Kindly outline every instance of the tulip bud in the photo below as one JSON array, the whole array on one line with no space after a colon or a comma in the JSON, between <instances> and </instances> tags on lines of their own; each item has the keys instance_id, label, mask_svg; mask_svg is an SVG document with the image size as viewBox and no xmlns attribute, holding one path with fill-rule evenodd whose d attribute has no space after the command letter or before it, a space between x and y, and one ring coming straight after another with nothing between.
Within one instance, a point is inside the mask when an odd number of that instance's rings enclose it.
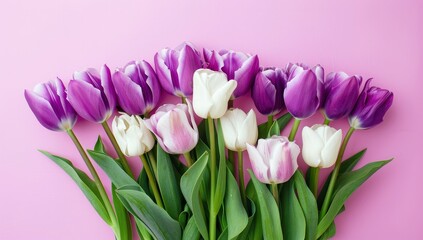
<instances>
[{"instance_id":1,"label":"tulip bud","mask_svg":"<svg viewBox=\"0 0 423 240\"><path fill-rule=\"evenodd\" d=\"M324 84L325 92L325 96L324 111L326 118L330 120L335 120L347 116L352 110L358 98L359 94L360 87L362 79L360 76L348 76L345 72L329 73Z\"/></svg>"},{"instance_id":2,"label":"tulip bud","mask_svg":"<svg viewBox=\"0 0 423 240\"><path fill-rule=\"evenodd\" d=\"M156 113L151 116L151 118L146 120L145 122L148 129L153 132L163 150L171 154L182 154L191 151L196 145L198 141L199 135L197 127L190 102L187 99L187 104L179 104L175 105L171 104L167 104L163 105L156 110Z\"/></svg>"},{"instance_id":3,"label":"tulip bud","mask_svg":"<svg viewBox=\"0 0 423 240\"><path fill-rule=\"evenodd\" d=\"M25 90L24 94L27 102L32 111L40 123L47 129L55 131L66 131L72 129L76 122L77 116L73 108L67 99L67 95L65 87L62 81L58 78L54 81L53 81L36 85L33 91Z\"/></svg>"},{"instance_id":4,"label":"tulip bud","mask_svg":"<svg viewBox=\"0 0 423 240\"><path fill-rule=\"evenodd\" d=\"M231 96L237 85L237 82L233 80L228 81L225 73L213 71L208 69L198 69L194 74L194 80L193 103L194 110L196 114L204 119L210 117L214 119L222 117L225 113L228 107L228 101L230 100Z\"/></svg>"},{"instance_id":5,"label":"tulip bud","mask_svg":"<svg viewBox=\"0 0 423 240\"><path fill-rule=\"evenodd\" d=\"M159 100L160 96L160 85L153 69L149 63L145 61L140 62L138 61L128 63L123 70L117 70L113 75L113 84L116 91L120 107L127 113L131 115L143 115L150 112L155 107Z\"/></svg>"},{"instance_id":6,"label":"tulip bud","mask_svg":"<svg viewBox=\"0 0 423 240\"><path fill-rule=\"evenodd\" d=\"M266 115L275 115L279 113L285 106L283 98L283 93L286 86L286 81L287 81L285 72L281 69L277 68L267 68L257 73L252 90L252 98L254 102L256 107L261 114Z\"/></svg>"},{"instance_id":7,"label":"tulip bud","mask_svg":"<svg viewBox=\"0 0 423 240\"><path fill-rule=\"evenodd\" d=\"M117 142L120 148L125 155L130 157L135 156L139 156L151 150L154 146L155 141L153 136L149 130L146 127L143 120L138 116L134 115L130 116L126 114L123 114L118 117L115 117L112 123L112 130Z\"/></svg>"},{"instance_id":8,"label":"tulip bud","mask_svg":"<svg viewBox=\"0 0 423 240\"><path fill-rule=\"evenodd\" d=\"M110 117L116 106L116 94L112 83L110 70L105 64L101 69L100 75L96 69L88 69L85 71L75 72L73 78L75 79L70 81L68 88L68 99L79 116L89 121L100 123L104 122Z\"/></svg>"},{"instance_id":9,"label":"tulip bud","mask_svg":"<svg viewBox=\"0 0 423 240\"><path fill-rule=\"evenodd\" d=\"M204 57L209 69L216 71L222 71L227 74L228 79L235 80L237 83L237 87L233 94L234 98L240 97L245 94L250 90L256 74L259 70L259 60L257 55L252 56L241 52L237 52L224 50L217 52L213 50L211 51L203 48Z\"/></svg>"},{"instance_id":10,"label":"tulip bud","mask_svg":"<svg viewBox=\"0 0 423 240\"><path fill-rule=\"evenodd\" d=\"M311 127L304 127L302 131L303 146L302 151L302 155L304 160L308 165L312 167L316 167L327 168L332 166L336 161L342 141L342 129L337 130L333 128L326 125L321 125L317 124Z\"/></svg>"},{"instance_id":11,"label":"tulip bud","mask_svg":"<svg viewBox=\"0 0 423 240\"><path fill-rule=\"evenodd\" d=\"M365 86L358 99L353 110L352 111L349 116L349 120L350 126L356 129L367 129L375 126L382 122L385 114L392 104L393 100L393 93L387 90L376 87L370 87L371 78L366 82Z\"/></svg>"},{"instance_id":12,"label":"tulip bud","mask_svg":"<svg viewBox=\"0 0 423 240\"><path fill-rule=\"evenodd\" d=\"M165 91L176 96L185 97L192 95L193 87L193 75L196 70L202 67L202 64L200 56L196 49L189 43L183 43L175 49L166 48L159 51L155 56L155 68L162 87Z\"/></svg>"},{"instance_id":13,"label":"tulip bud","mask_svg":"<svg viewBox=\"0 0 423 240\"><path fill-rule=\"evenodd\" d=\"M320 106L323 99L323 76L324 69L320 66L316 66L310 70L309 68L304 66L288 64L287 69L288 80L284 95L284 99L287 110L297 119L304 119L313 115Z\"/></svg>"},{"instance_id":14,"label":"tulip bud","mask_svg":"<svg viewBox=\"0 0 423 240\"><path fill-rule=\"evenodd\" d=\"M254 111L250 110L248 113L248 115L239 109L230 109L222 116L221 121L222 129L224 137L225 144L227 148L233 151L244 151L246 148L246 144L255 145L258 135L257 120Z\"/></svg>"},{"instance_id":15,"label":"tulip bud","mask_svg":"<svg viewBox=\"0 0 423 240\"><path fill-rule=\"evenodd\" d=\"M276 184L288 181L292 176L298 167L297 158L300 152L299 146L293 142L290 142L286 137L280 136L274 136L267 139L259 139L257 147L247 144L247 150L253 171L258 180L267 184Z\"/></svg>"}]
</instances>

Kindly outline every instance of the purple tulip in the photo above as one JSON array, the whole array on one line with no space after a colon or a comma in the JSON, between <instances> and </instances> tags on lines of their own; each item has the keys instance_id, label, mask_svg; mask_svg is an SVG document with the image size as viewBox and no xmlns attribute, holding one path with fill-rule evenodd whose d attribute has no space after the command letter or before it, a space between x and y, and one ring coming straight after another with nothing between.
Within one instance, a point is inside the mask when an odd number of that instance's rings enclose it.
<instances>
[{"instance_id":1,"label":"purple tulip","mask_svg":"<svg viewBox=\"0 0 423 240\"><path fill-rule=\"evenodd\" d=\"M360 95L352 111L349 116L349 120L350 126L356 129L367 129L373 127L382 122L385 114L392 104L393 100L393 93L387 90L376 87L370 87L371 79L368 79L363 90Z\"/></svg>"},{"instance_id":2,"label":"purple tulip","mask_svg":"<svg viewBox=\"0 0 423 240\"><path fill-rule=\"evenodd\" d=\"M159 51L155 56L155 68L162 87L167 92L176 96L185 97L192 95L193 89L193 75L196 70L202 67L202 64L200 55L194 47L189 43L183 43L175 49L166 48Z\"/></svg>"},{"instance_id":3,"label":"purple tulip","mask_svg":"<svg viewBox=\"0 0 423 240\"><path fill-rule=\"evenodd\" d=\"M119 105L125 112L131 115L143 115L150 112L155 107L159 100L160 96L160 85L153 69L149 63L145 61L141 62L137 61L128 63L122 70L117 70L113 75L113 84L116 92Z\"/></svg>"},{"instance_id":4,"label":"purple tulip","mask_svg":"<svg viewBox=\"0 0 423 240\"><path fill-rule=\"evenodd\" d=\"M273 183L278 184L288 181L292 176L298 167L297 158L300 152L299 146L293 142L290 142L286 137L280 136L275 136L267 139L259 139L257 147L247 144L247 150L253 171L258 180L264 183L269 184Z\"/></svg>"},{"instance_id":5,"label":"purple tulip","mask_svg":"<svg viewBox=\"0 0 423 240\"><path fill-rule=\"evenodd\" d=\"M155 113L149 119L145 120L145 125L156 137L158 142L165 152L172 154L182 154L191 151L197 144L199 135L191 104L188 99L186 104L166 104L159 107Z\"/></svg>"},{"instance_id":6,"label":"purple tulip","mask_svg":"<svg viewBox=\"0 0 423 240\"><path fill-rule=\"evenodd\" d=\"M352 110L358 98L359 94L360 87L362 79L361 76L348 76L345 72L329 73L324 84L325 92L325 96L324 111L326 118L330 120L335 120L347 116Z\"/></svg>"},{"instance_id":7,"label":"purple tulip","mask_svg":"<svg viewBox=\"0 0 423 240\"><path fill-rule=\"evenodd\" d=\"M116 94L112 82L110 70L106 65L103 65L99 74L97 70L92 68L79 72L75 72L73 76L74 80L71 80L68 87L68 99L74 108L78 115L87 120L93 122L101 123L105 121L110 117L116 106Z\"/></svg>"},{"instance_id":8,"label":"purple tulip","mask_svg":"<svg viewBox=\"0 0 423 240\"><path fill-rule=\"evenodd\" d=\"M234 98L239 97L247 93L251 88L254 79L256 75L259 70L259 60L257 55L252 56L241 52L222 50L218 52L211 50L203 49L204 57L209 69L216 71L220 71L225 72L229 80L237 80L237 87L233 94Z\"/></svg>"},{"instance_id":9,"label":"purple tulip","mask_svg":"<svg viewBox=\"0 0 423 240\"><path fill-rule=\"evenodd\" d=\"M281 69L277 68L266 68L259 72L256 75L252 90L252 98L259 112L264 115L274 115L278 113L285 107L284 103L283 94L284 90L286 87L286 76L285 72Z\"/></svg>"},{"instance_id":10,"label":"purple tulip","mask_svg":"<svg viewBox=\"0 0 423 240\"><path fill-rule=\"evenodd\" d=\"M292 64L288 64L286 71L288 78L287 86L284 92L284 99L287 110L297 119L304 119L312 116L323 102L323 89L324 69L318 65L311 69L303 65Z\"/></svg>"},{"instance_id":11,"label":"purple tulip","mask_svg":"<svg viewBox=\"0 0 423 240\"><path fill-rule=\"evenodd\" d=\"M58 131L67 131L73 128L77 120L77 116L71 105L67 100L67 95L65 87L62 81L58 78L54 81L36 85L33 91L25 90L24 95L29 106L40 123L49 130Z\"/></svg>"}]
</instances>

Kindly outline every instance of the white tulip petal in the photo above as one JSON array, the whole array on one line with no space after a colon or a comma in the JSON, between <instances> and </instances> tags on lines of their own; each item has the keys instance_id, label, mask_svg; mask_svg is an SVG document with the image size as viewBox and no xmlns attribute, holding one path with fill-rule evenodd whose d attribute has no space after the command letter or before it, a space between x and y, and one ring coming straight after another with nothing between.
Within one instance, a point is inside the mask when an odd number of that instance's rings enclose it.
<instances>
[{"instance_id":1,"label":"white tulip petal","mask_svg":"<svg viewBox=\"0 0 423 240\"><path fill-rule=\"evenodd\" d=\"M325 145L321 152L321 156L322 162L320 163L320 167L327 168L332 166L336 161L338 155L342 140L342 130L340 129L334 133Z\"/></svg>"},{"instance_id":2,"label":"white tulip petal","mask_svg":"<svg viewBox=\"0 0 423 240\"><path fill-rule=\"evenodd\" d=\"M270 181L274 182L275 183L280 183L278 180L280 174L278 173L285 171L286 160L287 160L285 155L284 157L284 147L282 142L278 141L277 141L270 150L271 154L269 161L270 177ZM288 152L289 154L289 149Z\"/></svg>"},{"instance_id":3,"label":"white tulip petal","mask_svg":"<svg viewBox=\"0 0 423 240\"><path fill-rule=\"evenodd\" d=\"M312 166L310 167L315 167L319 166L320 162L321 162L320 155L322 148L323 150L324 144L320 136L311 128L307 126L303 128L302 133L303 146L302 150L302 154L303 158L307 165Z\"/></svg>"},{"instance_id":4,"label":"white tulip petal","mask_svg":"<svg viewBox=\"0 0 423 240\"><path fill-rule=\"evenodd\" d=\"M258 131L257 124L256 116L253 110L250 110L246 116L245 120L240 125L238 133L238 140L239 146L237 147L241 150L245 150L246 148L246 143L253 145L257 142L258 135Z\"/></svg>"},{"instance_id":5,"label":"white tulip petal","mask_svg":"<svg viewBox=\"0 0 423 240\"><path fill-rule=\"evenodd\" d=\"M254 146L247 144L247 150L251 165L252 168L254 173L258 180L264 183L270 183L268 173L269 167L264 163L263 158L259 152Z\"/></svg>"},{"instance_id":6,"label":"white tulip petal","mask_svg":"<svg viewBox=\"0 0 423 240\"><path fill-rule=\"evenodd\" d=\"M202 118L206 119L208 117L210 109L213 105L212 99L208 91L204 82L205 81L209 79L205 80L201 78L197 70L194 74L193 85L193 108L195 113Z\"/></svg>"},{"instance_id":7,"label":"white tulip petal","mask_svg":"<svg viewBox=\"0 0 423 240\"><path fill-rule=\"evenodd\" d=\"M214 93L212 97L213 105L210 109L210 113L209 114L211 118L216 119L222 117L225 113L228 107L228 102L237 86L237 82L233 80L231 80L227 82L222 87L215 92Z\"/></svg>"},{"instance_id":8,"label":"white tulip petal","mask_svg":"<svg viewBox=\"0 0 423 240\"><path fill-rule=\"evenodd\" d=\"M237 135L237 131L236 127L231 120L231 113L229 109L222 118L220 118L225 144L227 148L233 151L237 151L236 147Z\"/></svg>"}]
</instances>

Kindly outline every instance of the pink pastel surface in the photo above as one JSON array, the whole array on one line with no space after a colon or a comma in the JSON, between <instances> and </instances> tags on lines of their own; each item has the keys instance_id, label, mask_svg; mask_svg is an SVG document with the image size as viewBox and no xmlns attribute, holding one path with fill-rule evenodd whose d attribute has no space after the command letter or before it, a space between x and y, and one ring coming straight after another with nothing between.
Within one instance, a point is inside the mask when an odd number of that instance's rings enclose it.
<instances>
[{"instance_id":1,"label":"pink pastel surface","mask_svg":"<svg viewBox=\"0 0 423 240\"><path fill-rule=\"evenodd\" d=\"M289 61L323 65L327 72L339 70L374 78L373 84L390 89L395 93L394 103L383 124L371 130L358 132L353 136L347 151L347 156L367 146L368 151L360 166L368 162L396 157L394 161L377 173L346 202L346 211L337 218L337 239L423 239L422 219L423 181L421 151L423 88L421 69L423 65L423 1L364 0L354 1L212 1L141 1L79 0L67 1L47 0L33 1L3 0L0 5L0 64L2 84L0 98L1 121L0 208L0 239L64 239L113 239L112 231L102 222L73 181L52 162L36 151L42 149L71 158L79 168L86 169L66 134L48 131L39 125L26 103L22 94L25 88L32 89L36 83L50 80L58 76L68 82L73 72L88 67L99 67L106 62L111 68L122 66L128 61L144 59L151 62L156 51L164 47L174 47L186 40L193 42L199 50L203 47L214 49L226 48L259 54L261 66L283 66ZM81 121L74 130L86 148L92 148L101 129L93 124ZM303 123L310 124L323 121L319 115ZM246 110L252 107L251 100L246 103L236 104ZM342 120L333 124L347 130L346 120ZM139 170L139 161L133 158L130 165Z\"/></svg>"}]
</instances>

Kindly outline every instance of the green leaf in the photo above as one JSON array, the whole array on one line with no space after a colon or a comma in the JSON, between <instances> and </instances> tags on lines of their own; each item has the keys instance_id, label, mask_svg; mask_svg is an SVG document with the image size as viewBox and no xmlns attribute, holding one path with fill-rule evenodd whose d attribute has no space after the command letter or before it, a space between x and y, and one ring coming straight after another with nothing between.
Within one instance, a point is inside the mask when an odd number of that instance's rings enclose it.
<instances>
[{"instance_id":1,"label":"green leaf","mask_svg":"<svg viewBox=\"0 0 423 240\"><path fill-rule=\"evenodd\" d=\"M250 236L249 233L252 225L255 218L256 208L254 202L249 198L247 198L249 205L248 204L250 211L250 215L249 213L247 225L241 233L241 234L238 235L237 239L246 239Z\"/></svg>"},{"instance_id":2,"label":"green leaf","mask_svg":"<svg viewBox=\"0 0 423 240\"><path fill-rule=\"evenodd\" d=\"M350 157L342 162L340 168L339 172L339 176L340 176L345 173L352 171L353 169L356 165L362 158L367 150L368 149L364 149ZM327 177L327 179L319 195L318 200L318 206L321 207L323 203L329 184L332 173Z\"/></svg>"},{"instance_id":3,"label":"green leaf","mask_svg":"<svg viewBox=\"0 0 423 240\"><path fill-rule=\"evenodd\" d=\"M137 218L135 218L135 221L137 229L138 234L141 240L151 240L152 238L146 226Z\"/></svg>"},{"instance_id":4,"label":"green leaf","mask_svg":"<svg viewBox=\"0 0 423 240\"><path fill-rule=\"evenodd\" d=\"M224 140L223 133L220 120L218 120L217 125L217 135L219 155L219 166L217 176L216 189L214 197L214 205L212 209L214 214L217 215L221 206L222 205L225 193L226 183L226 173L227 169L226 165L225 146Z\"/></svg>"},{"instance_id":5,"label":"green leaf","mask_svg":"<svg viewBox=\"0 0 423 240\"><path fill-rule=\"evenodd\" d=\"M331 225L339 211L342 209L344 203L353 192L371 176L378 170L385 165L391 161L391 160L372 162L357 170L345 173L338 178L337 184L334 191L334 197L328 210L326 214L323 218L318 225L317 232L317 237L321 236L328 228Z\"/></svg>"},{"instance_id":6,"label":"green leaf","mask_svg":"<svg viewBox=\"0 0 423 240\"><path fill-rule=\"evenodd\" d=\"M108 176L114 185L118 188L120 188L124 186L131 186L135 189L137 189L141 191L143 191L139 184L126 173L113 158L104 153L88 150L89 155L90 155L103 170Z\"/></svg>"},{"instance_id":7,"label":"green leaf","mask_svg":"<svg viewBox=\"0 0 423 240\"><path fill-rule=\"evenodd\" d=\"M248 223L248 216L241 199L239 188L235 179L228 168L227 177L225 199L226 218L228 225L228 239L232 239L238 236L246 227Z\"/></svg>"},{"instance_id":8,"label":"green leaf","mask_svg":"<svg viewBox=\"0 0 423 240\"><path fill-rule=\"evenodd\" d=\"M109 225L111 225L111 220L102 198L96 185L94 181L90 179L86 173L79 169L73 166L72 162L66 159L49 153L45 151L39 151L53 161L67 173L74 181L78 186L94 208L103 220Z\"/></svg>"},{"instance_id":9,"label":"green leaf","mask_svg":"<svg viewBox=\"0 0 423 240\"><path fill-rule=\"evenodd\" d=\"M226 227L221 233L218 238L218 240L225 240L229 239L228 236L228 228Z\"/></svg>"},{"instance_id":10,"label":"green leaf","mask_svg":"<svg viewBox=\"0 0 423 240\"><path fill-rule=\"evenodd\" d=\"M166 211L168 212L170 216L176 220L178 219L178 217L182 210L181 209L181 196L178 182L175 176L174 169L170 158L168 154L164 152L160 145L157 145L157 178L159 187Z\"/></svg>"},{"instance_id":11,"label":"green leaf","mask_svg":"<svg viewBox=\"0 0 423 240\"><path fill-rule=\"evenodd\" d=\"M203 203L199 197L200 195L199 188L201 184L202 176L205 171L208 161L209 154L206 151L184 174L181 178L180 185L182 193L191 209L198 229L204 239L208 240L208 229L206 224L205 215L203 207Z\"/></svg>"},{"instance_id":12,"label":"green leaf","mask_svg":"<svg viewBox=\"0 0 423 240\"><path fill-rule=\"evenodd\" d=\"M306 221L300 204L295 192L294 185L294 178L291 178L289 181L283 184L282 193L281 203L282 209L282 227L284 231L284 239L293 240L301 239L305 239L306 229Z\"/></svg>"},{"instance_id":13,"label":"green leaf","mask_svg":"<svg viewBox=\"0 0 423 240\"><path fill-rule=\"evenodd\" d=\"M263 183L259 182L251 170L248 170L251 177L251 180L253 183L257 198L257 203L261 217L261 223L263 231L263 235L264 239L283 239L279 210L277 205L272 195L268 189Z\"/></svg>"},{"instance_id":14,"label":"green leaf","mask_svg":"<svg viewBox=\"0 0 423 240\"><path fill-rule=\"evenodd\" d=\"M285 113L285 114L279 117L276 121L278 124L280 131L282 131L288 124L292 118L292 117L289 113ZM267 134L268 134L267 123L266 121L258 126L258 137L259 139L264 138L266 138Z\"/></svg>"},{"instance_id":15,"label":"green leaf","mask_svg":"<svg viewBox=\"0 0 423 240\"><path fill-rule=\"evenodd\" d=\"M271 126L267 134L267 138L269 138L275 135L280 135L280 131L281 132L277 121L275 121Z\"/></svg>"},{"instance_id":16,"label":"green leaf","mask_svg":"<svg viewBox=\"0 0 423 240\"><path fill-rule=\"evenodd\" d=\"M200 234L197 228L197 226L195 222L194 217L191 217L188 221L188 222L183 232L183 236L182 239L185 240L196 240L200 239Z\"/></svg>"},{"instance_id":17,"label":"green leaf","mask_svg":"<svg viewBox=\"0 0 423 240\"><path fill-rule=\"evenodd\" d=\"M94 151L104 153L106 153L104 145L100 136L98 136L98 138L94 147Z\"/></svg>"},{"instance_id":18,"label":"green leaf","mask_svg":"<svg viewBox=\"0 0 423 240\"><path fill-rule=\"evenodd\" d=\"M120 188L116 191L118 196L127 210L136 218L143 222L152 236L157 239L164 239L168 240L175 239L181 239L181 229L178 222L170 217L166 211L155 204L150 197L143 192L136 190L124 188Z\"/></svg>"},{"instance_id":19,"label":"green leaf","mask_svg":"<svg viewBox=\"0 0 423 240\"><path fill-rule=\"evenodd\" d=\"M320 240L326 240L332 238L336 233L336 227L334 222L332 222L328 229L326 231L319 239Z\"/></svg>"},{"instance_id":20,"label":"green leaf","mask_svg":"<svg viewBox=\"0 0 423 240\"><path fill-rule=\"evenodd\" d=\"M303 177L303 176L299 170L297 170L294 175L294 183L298 198L300 204L305 218L306 224L306 232L305 239L311 240L315 240L315 236L317 228L318 220L318 209L316 200L313 194L307 186Z\"/></svg>"},{"instance_id":21,"label":"green leaf","mask_svg":"<svg viewBox=\"0 0 423 240\"><path fill-rule=\"evenodd\" d=\"M137 180L137 182L141 187L145 193L149 196L151 197L149 198L155 199L153 193L151 191L147 174L144 168L142 168Z\"/></svg>"},{"instance_id":22,"label":"green leaf","mask_svg":"<svg viewBox=\"0 0 423 240\"><path fill-rule=\"evenodd\" d=\"M180 224L183 229L186 227L188 221L191 217L191 212L188 205L186 204L185 203L184 210L179 214L178 219L178 220Z\"/></svg>"},{"instance_id":23,"label":"green leaf","mask_svg":"<svg viewBox=\"0 0 423 240\"><path fill-rule=\"evenodd\" d=\"M120 238L118 239L125 240L132 240L132 232L130 219L128 213L116 194L116 188L112 183L112 194L114 207L116 214L118 224L119 228Z\"/></svg>"}]
</instances>

